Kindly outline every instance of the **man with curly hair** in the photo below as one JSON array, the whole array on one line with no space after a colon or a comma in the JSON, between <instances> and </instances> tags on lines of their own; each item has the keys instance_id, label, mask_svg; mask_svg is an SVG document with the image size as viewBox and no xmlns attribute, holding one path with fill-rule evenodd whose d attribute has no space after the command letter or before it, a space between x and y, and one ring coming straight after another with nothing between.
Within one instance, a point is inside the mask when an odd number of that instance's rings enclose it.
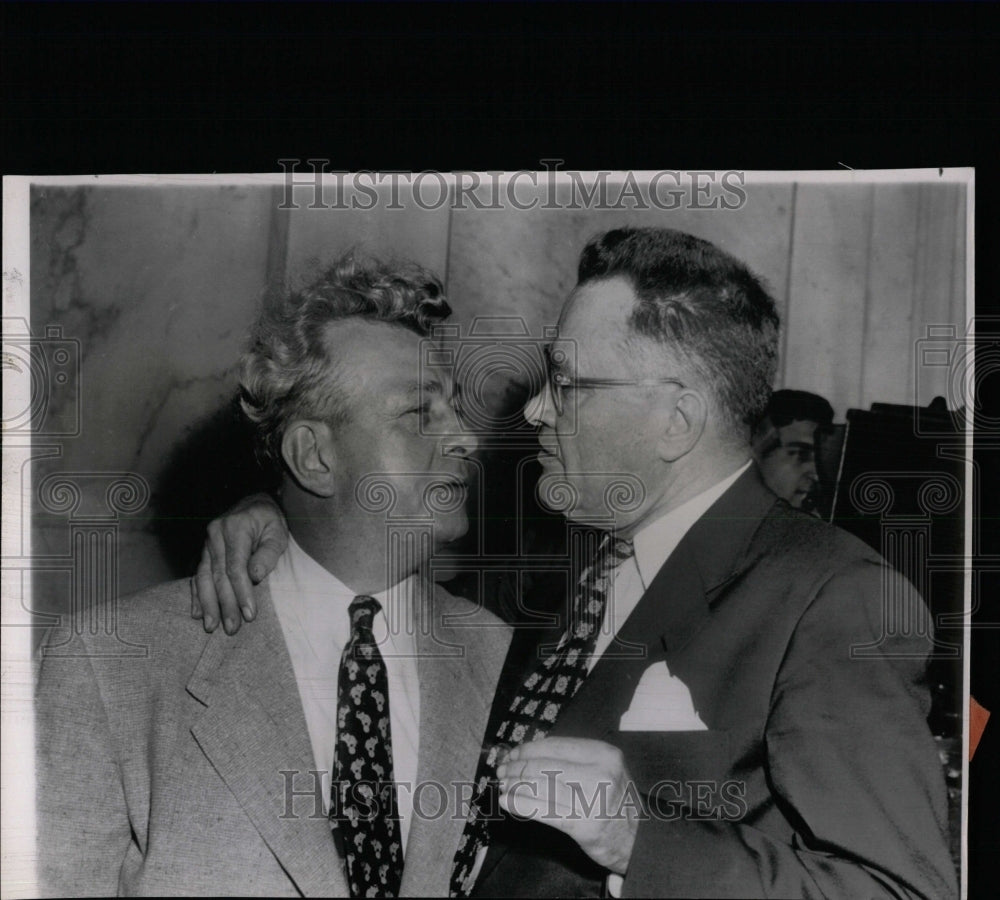
<instances>
[{"instance_id":1,"label":"man with curly hair","mask_svg":"<svg viewBox=\"0 0 1000 900\"><path fill-rule=\"evenodd\" d=\"M188 580L159 585L120 602L115 636L85 635L88 657L44 659L38 684L39 871L42 890L52 896L151 894L378 896L445 894L463 821L452 813L475 773L482 732L510 633L499 621L429 582L420 571L434 549L461 536L469 526L463 504L471 479L475 440L457 421L454 388L447 372L419 364L430 329L451 313L436 276L415 265L360 261L348 256L307 287L266 306L255 325L241 371L242 408L257 430L259 456L279 471L281 507L290 529L288 552L254 596L257 625L232 638L207 634L190 615L192 596ZM119 640L147 648L145 657L121 655ZM454 728L455 708L463 710L463 729Z\"/></svg>"}]
</instances>

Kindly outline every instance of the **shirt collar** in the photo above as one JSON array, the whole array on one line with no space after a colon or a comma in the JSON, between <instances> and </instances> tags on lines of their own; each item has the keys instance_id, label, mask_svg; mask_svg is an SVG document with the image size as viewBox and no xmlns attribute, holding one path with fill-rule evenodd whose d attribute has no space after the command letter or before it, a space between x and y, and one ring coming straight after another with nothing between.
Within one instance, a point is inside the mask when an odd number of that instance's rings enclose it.
<instances>
[{"instance_id":1,"label":"shirt collar","mask_svg":"<svg viewBox=\"0 0 1000 900\"><path fill-rule=\"evenodd\" d=\"M679 506L656 519L639 530L634 537L635 558L643 588L647 589L657 573L694 523L726 492L751 465L749 460L733 473Z\"/></svg>"},{"instance_id":2,"label":"shirt collar","mask_svg":"<svg viewBox=\"0 0 1000 900\"><path fill-rule=\"evenodd\" d=\"M313 558L289 534L289 544L271 576L285 589L282 602L292 602L304 616L304 621L319 621L331 615L342 616L346 622L348 608L357 594ZM412 632L415 615L409 608L414 598L417 575L413 574L384 590L369 595L379 602L381 609L373 624L376 641L380 643L388 630L390 641L397 649L408 646L413 641Z\"/></svg>"}]
</instances>

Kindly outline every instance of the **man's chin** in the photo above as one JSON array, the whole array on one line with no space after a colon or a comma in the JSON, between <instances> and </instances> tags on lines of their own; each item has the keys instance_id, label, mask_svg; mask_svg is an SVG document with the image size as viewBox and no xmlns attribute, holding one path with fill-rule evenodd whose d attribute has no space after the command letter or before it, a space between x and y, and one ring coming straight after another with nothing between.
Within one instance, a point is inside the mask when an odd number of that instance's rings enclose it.
<instances>
[{"instance_id":1,"label":"man's chin","mask_svg":"<svg viewBox=\"0 0 1000 900\"><path fill-rule=\"evenodd\" d=\"M579 503L579 492L566 477L562 467L557 465L550 468L546 468L537 483L536 489L537 497L541 505L550 511L562 514L568 518L573 518L573 513Z\"/></svg>"},{"instance_id":2,"label":"man's chin","mask_svg":"<svg viewBox=\"0 0 1000 900\"><path fill-rule=\"evenodd\" d=\"M435 524L435 544L438 549L445 547L465 536L469 529L469 520L467 515L462 514L442 520L438 519Z\"/></svg>"},{"instance_id":3,"label":"man's chin","mask_svg":"<svg viewBox=\"0 0 1000 900\"><path fill-rule=\"evenodd\" d=\"M796 491L789 499L788 501L791 506L796 509L801 509L806 505L810 498L810 492L806 491Z\"/></svg>"}]
</instances>

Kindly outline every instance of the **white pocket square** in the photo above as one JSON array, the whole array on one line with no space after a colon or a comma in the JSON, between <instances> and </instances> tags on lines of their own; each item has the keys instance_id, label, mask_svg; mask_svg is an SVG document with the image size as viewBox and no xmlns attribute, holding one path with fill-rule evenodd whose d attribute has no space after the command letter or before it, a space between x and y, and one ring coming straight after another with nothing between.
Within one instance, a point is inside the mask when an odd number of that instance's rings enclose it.
<instances>
[{"instance_id":1,"label":"white pocket square","mask_svg":"<svg viewBox=\"0 0 1000 900\"><path fill-rule=\"evenodd\" d=\"M689 689L680 679L670 674L666 662L661 662L650 667L644 672L633 696L629 709L622 715L619 725L619 731L685 731L708 730L695 709Z\"/></svg>"}]
</instances>

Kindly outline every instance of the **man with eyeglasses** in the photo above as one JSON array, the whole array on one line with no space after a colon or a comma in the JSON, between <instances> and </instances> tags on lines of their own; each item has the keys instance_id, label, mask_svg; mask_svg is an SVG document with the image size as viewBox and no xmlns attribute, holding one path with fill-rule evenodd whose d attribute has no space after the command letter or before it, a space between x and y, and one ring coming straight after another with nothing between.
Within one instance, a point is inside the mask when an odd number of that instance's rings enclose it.
<instances>
[{"instance_id":1,"label":"man with eyeglasses","mask_svg":"<svg viewBox=\"0 0 1000 900\"><path fill-rule=\"evenodd\" d=\"M541 497L575 523L598 528L606 535L574 589L562 638L524 654L517 631L487 727L475 793L456 855L449 893L456 896L950 897L958 893L948 849L945 786L926 718L931 703L924 679L928 642L914 635L882 634L883 601L919 604L923 600L876 554L847 534L789 508L767 489L752 463L750 429L766 407L776 366L778 323L774 302L745 266L706 241L668 229L624 228L598 235L581 252L577 284L563 308L549 355L549 382L525 407L525 417L538 428ZM227 522L237 540L208 550L197 582L210 616L217 607L210 566L214 557L224 615L236 615L233 600L245 594L248 548L267 540L252 562L265 567L283 541L280 524L261 507ZM236 592L224 577L225 559L238 575Z\"/></svg>"}]
</instances>

